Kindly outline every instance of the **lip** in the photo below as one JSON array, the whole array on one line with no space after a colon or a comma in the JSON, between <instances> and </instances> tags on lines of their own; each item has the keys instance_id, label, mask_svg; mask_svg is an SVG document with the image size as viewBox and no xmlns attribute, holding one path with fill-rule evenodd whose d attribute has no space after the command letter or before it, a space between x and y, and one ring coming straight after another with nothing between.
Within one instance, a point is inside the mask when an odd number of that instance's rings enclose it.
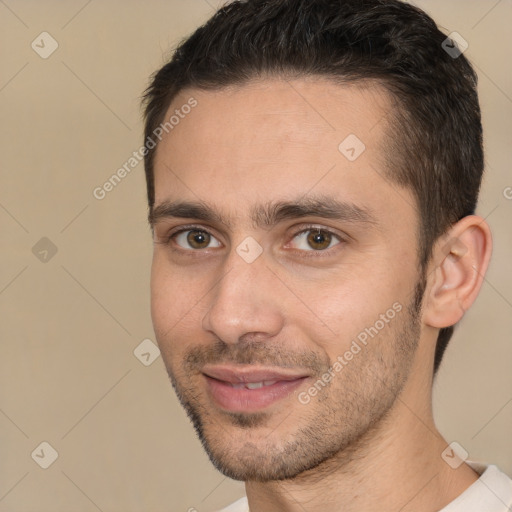
<instances>
[{"instance_id":1,"label":"lip","mask_svg":"<svg viewBox=\"0 0 512 512\"><path fill-rule=\"evenodd\" d=\"M233 412L254 412L259 411L285 398L304 383L309 377L307 373L290 370L260 367L256 369L253 365L235 366L224 365L214 366L207 365L202 370L207 384L208 392L213 401L222 409ZM271 384L254 389L241 388L240 384L266 382Z\"/></svg>"},{"instance_id":2,"label":"lip","mask_svg":"<svg viewBox=\"0 0 512 512\"><path fill-rule=\"evenodd\" d=\"M254 365L239 365L237 366L223 365L212 366L207 364L202 371L207 376L222 381L234 384L239 383L270 381L274 380L279 381L290 381L309 376L307 373L282 369L259 367L255 368Z\"/></svg>"}]
</instances>

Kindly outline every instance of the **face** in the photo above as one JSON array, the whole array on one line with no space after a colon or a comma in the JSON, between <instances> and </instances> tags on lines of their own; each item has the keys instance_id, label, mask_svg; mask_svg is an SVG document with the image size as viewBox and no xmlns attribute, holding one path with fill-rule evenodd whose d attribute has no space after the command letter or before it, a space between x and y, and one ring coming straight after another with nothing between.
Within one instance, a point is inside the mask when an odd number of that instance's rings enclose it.
<instances>
[{"instance_id":1,"label":"face","mask_svg":"<svg viewBox=\"0 0 512 512\"><path fill-rule=\"evenodd\" d=\"M198 104L173 127L158 146L155 162L154 254L151 283L151 308L156 337L171 381L214 465L232 479L264 481L291 478L320 465L348 460L354 447L373 432L392 409L399 393L414 378L410 370L421 332L415 301L420 297L417 246L417 220L412 193L397 186L384 177L384 149L387 112L392 103L380 87L340 86L318 78L289 81L269 79L219 91L183 91L174 101L165 119L193 97Z\"/></svg>"}]
</instances>

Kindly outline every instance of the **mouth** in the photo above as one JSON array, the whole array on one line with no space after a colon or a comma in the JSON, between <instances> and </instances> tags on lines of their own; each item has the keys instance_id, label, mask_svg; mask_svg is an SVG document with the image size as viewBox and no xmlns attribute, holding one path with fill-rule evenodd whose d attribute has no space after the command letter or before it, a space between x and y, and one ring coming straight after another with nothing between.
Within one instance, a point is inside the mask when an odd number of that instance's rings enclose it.
<instances>
[{"instance_id":1,"label":"mouth","mask_svg":"<svg viewBox=\"0 0 512 512\"><path fill-rule=\"evenodd\" d=\"M234 366L207 366L203 368L203 375L206 381L209 396L215 404L224 410L232 412L256 412L266 408L287 397L307 380L310 376L306 373L285 369L265 368L256 368L252 365Z\"/></svg>"}]
</instances>

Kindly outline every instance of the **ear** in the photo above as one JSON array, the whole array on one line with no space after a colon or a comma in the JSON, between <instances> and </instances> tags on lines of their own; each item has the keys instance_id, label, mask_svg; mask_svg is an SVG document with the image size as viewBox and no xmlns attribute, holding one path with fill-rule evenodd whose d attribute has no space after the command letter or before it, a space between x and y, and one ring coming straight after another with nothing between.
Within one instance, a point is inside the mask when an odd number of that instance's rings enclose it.
<instances>
[{"instance_id":1,"label":"ear","mask_svg":"<svg viewBox=\"0 0 512 512\"><path fill-rule=\"evenodd\" d=\"M424 323L435 328L441 328L454 325L462 318L465 312L474 302L479 292L487 270L492 251L492 238L489 226L484 219L478 216L473 215L465 217L451 227L449 231L436 242L433 252L431 265L428 272L427 299L424 303L423 316Z\"/></svg>"}]
</instances>

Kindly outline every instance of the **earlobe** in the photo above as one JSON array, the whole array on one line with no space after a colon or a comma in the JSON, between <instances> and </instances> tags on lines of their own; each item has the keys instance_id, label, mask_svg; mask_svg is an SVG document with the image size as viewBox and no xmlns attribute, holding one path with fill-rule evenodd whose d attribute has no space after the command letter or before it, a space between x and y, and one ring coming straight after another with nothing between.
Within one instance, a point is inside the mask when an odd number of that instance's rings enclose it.
<instances>
[{"instance_id":1,"label":"earlobe","mask_svg":"<svg viewBox=\"0 0 512 512\"><path fill-rule=\"evenodd\" d=\"M490 228L483 218L472 215L464 218L452 226L448 232L439 239L434 248L431 267L427 278L429 282L427 299L424 304L423 319L427 325L438 328L446 327L456 324L475 300L480 290L488 266L492 251L492 240Z\"/></svg>"}]
</instances>

